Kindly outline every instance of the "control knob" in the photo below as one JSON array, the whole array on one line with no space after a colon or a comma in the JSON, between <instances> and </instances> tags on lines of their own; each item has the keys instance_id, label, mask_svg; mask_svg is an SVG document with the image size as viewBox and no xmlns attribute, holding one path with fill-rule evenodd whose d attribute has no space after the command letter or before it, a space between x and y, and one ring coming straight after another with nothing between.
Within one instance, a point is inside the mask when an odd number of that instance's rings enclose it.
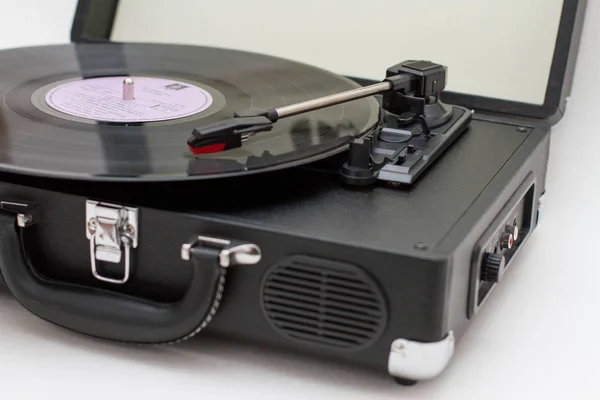
<instances>
[{"instance_id":1,"label":"control knob","mask_svg":"<svg viewBox=\"0 0 600 400\"><path fill-rule=\"evenodd\" d=\"M483 258L483 273L481 278L483 281L496 283L500 281L504 273L505 267L505 258L502 254L492 253L486 253Z\"/></svg>"}]
</instances>

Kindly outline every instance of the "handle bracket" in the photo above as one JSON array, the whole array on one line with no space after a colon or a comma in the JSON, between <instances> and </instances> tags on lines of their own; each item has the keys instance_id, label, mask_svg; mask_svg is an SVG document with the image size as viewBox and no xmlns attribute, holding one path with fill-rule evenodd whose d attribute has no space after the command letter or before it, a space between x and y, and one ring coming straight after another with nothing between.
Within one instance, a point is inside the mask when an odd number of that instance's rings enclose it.
<instances>
[{"instance_id":1,"label":"handle bracket","mask_svg":"<svg viewBox=\"0 0 600 400\"><path fill-rule=\"evenodd\" d=\"M17 225L22 228L30 226L36 223L39 219L40 210L38 206L34 203L29 202L7 201L0 201L0 210L6 211L17 215Z\"/></svg>"},{"instance_id":2,"label":"handle bracket","mask_svg":"<svg viewBox=\"0 0 600 400\"><path fill-rule=\"evenodd\" d=\"M253 265L258 263L262 256L260 248L256 244L238 241L232 241L224 239L204 236L198 236L181 246L181 258L186 261L190 259L191 250L198 247L219 249L218 257L219 265L224 268L234 265Z\"/></svg>"}]
</instances>

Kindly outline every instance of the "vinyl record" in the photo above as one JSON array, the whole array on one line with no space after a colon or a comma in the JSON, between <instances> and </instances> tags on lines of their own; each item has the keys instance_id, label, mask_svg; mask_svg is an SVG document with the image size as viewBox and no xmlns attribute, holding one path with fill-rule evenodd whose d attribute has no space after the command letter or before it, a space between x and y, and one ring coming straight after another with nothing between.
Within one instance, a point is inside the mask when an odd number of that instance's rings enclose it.
<instances>
[{"instance_id":1,"label":"vinyl record","mask_svg":"<svg viewBox=\"0 0 600 400\"><path fill-rule=\"evenodd\" d=\"M237 175L289 167L317 160L345 150L351 137L368 133L378 124L379 105L372 97L279 120L271 131L254 135L240 148L213 154L193 155L186 143L194 127L243 113L262 111L359 87L354 81L311 66L265 55L223 49L165 44L80 44L23 48L0 51L0 91L4 100L0 106L0 170L41 176L93 180L127 180L142 181L202 179ZM133 100L123 98L123 81L126 77L133 81Z\"/></svg>"}]
</instances>

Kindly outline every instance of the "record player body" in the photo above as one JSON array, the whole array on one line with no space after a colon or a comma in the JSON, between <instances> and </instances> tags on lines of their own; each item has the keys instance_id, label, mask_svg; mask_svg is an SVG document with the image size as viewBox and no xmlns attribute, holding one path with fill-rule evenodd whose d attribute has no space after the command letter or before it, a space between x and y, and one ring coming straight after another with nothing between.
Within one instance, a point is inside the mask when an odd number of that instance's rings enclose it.
<instances>
[{"instance_id":1,"label":"record player body","mask_svg":"<svg viewBox=\"0 0 600 400\"><path fill-rule=\"evenodd\" d=\"M0 193L4 209L20 214L21 238L13 234L14 214L2 214L1 265L14 265L7 285L23 305L41 317L80 332L116 340L151 343L180 341L203 331L254 343L309 353L372 368L408 380L430 379L440 373L451 358L455 341L461 336L537 223L537 210L544 186L549 139L547 126L522 126L475 115L467 130L413 187L381 184L359 189L343 186L331 165L314 164L279 171L213 181L145 183L75 181L3 174ZM90 246L90 235L98 231L101 217L126 206L134 208L135 218L118 211L115 215L134 227L136 245L117 244L121 261L91 267L90 260L111 258L110 240ZM502 234L516 221L522 231L511 250L502 245ZM486 261L493 252L504 258L497 277L492 277ZM110 282L124 278L125 249L132 251L127 283ZM119 235L118 223L104 222L104 232ZM223 275L216 277L206 265L214 265L218 258ZM22 209L12 203L37 206ZM27 275L27 263L37 272ZM108 255L96 251L103 245ZM195 312L183 312L191 304ZM192 290L197 298L189 299Z\"/></svg>"},{"instance_id":2,"label":"record player body","mask_svg":"<svg viewBox=\"0 0 600 400\"><path fill-rule=\"evenodd\" d=\"M297 44L309 55L322 48L348 56L332 64L343 69L356 61L355 42L380 44L368 49L365 66L403 50L449 58L460 65L465 92L446 92L446 68L431 61L408 61L389 67L376 82L353 79L287 59L215 47L113 42L129 31L133 38L163 41L165 32L183 34L176 41L231 39L211 31L245 25L247 16L224 8L228 24L196 23L202 5L186 1L189 13L167 1L140 19L135 1L80 0L74 22L72 45L14 49L0 52L0 264L0 273L11 294L28 310L46 320L80 333L122 342L172 344L193 338L209 340L210 334L368 367L407 383L439 376L451 359L456 344L521 252L537 225L545 187L550 125L564 110L572 78L586 1L551 2L557 18L546 17L541 36L531 35L530 22L541 15L532 7L526 12L517 1L459 9L438 4L395 25L363 20L363 7L355 7L364 30L352 24L337 24L329 47L318 29L298 29ZM513 30L472 28L497 19L497 6L521 17L529 42ZM435 10L445 23L426 25L430 38L398 37L398 27L407 32L423 30L423 16ZM496 40L473 48L475 56L464 57L474 31ZM260 36L248 38L248 44L272 44ZM313 12L302 3L295 12ZM236 7L262 8L241 1ZM530 57L533 49L540 49L541 58ZM334 6L342 14L353 9Z\"/></svg>"},{"instance_id":3,"label":"record player body","mask_svg":"<svg viewBox=\"0 0 600 400\"><path fill-rule=\"evenodd\" d=\"M291 349L365 366L411 381L433 378L446 367L460 338L537 224L537 208L543 192L549 141L545 124L521 126L507 118L495 120L440 101L439 96L445 85L446 68L430 62L410 61L388 68L385 80L362 88L350 79L287 60L229 50L183 46L128 44L77 45L9 50L0 54L0 80L3 90L0 165L0 236L0 270L7 286L21 304L40 317L75 331L112 340L140 343L176 343L207 332L270 346Z\"/></svg>"}]
</instances>

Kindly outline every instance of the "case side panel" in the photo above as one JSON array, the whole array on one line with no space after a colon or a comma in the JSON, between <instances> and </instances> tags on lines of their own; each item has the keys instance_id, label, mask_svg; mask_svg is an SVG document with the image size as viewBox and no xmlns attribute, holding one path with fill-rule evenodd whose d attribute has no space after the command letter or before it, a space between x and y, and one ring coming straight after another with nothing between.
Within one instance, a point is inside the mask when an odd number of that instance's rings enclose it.
<instances>
[{"instance_id":1,"label":"case side panel","mask_svg":"<svg viewBox=\"0 0 600 400\"><path fill-rule=\"evenodd\" d=\"M450 287L445 319L449 330L453 330L458 338L462 336L475 317L472 305L473 284L472 273L479 274L480 268L472 268L476 259L474 246L513 195L527 179L533 176L534 193L533 198L533 221L531 234L535 234L535 229L540 196L544 193L550 140L549 130L537 128L528 137L473 205L469 211L439 245L439 250L448 251L454 249L449 283ZM497 285L510 284L511 268L520 268L519 259L517 252L511 266L507 269L507 273ZM527 241L525 241L520 251L527 251ZM482 303L481 311L485 313L486 304ZM488 296L494 296L493 290Z\"/></svg>"},{"instance_id":2,"label":"case side panel","mask_svg":"<svg viewBox=\"0 0 600 400\"><path fill-rule=\"evenodd\" d=\"M86 233L86 201L88 197L5 183L0 183L0 200L36 204L40 206L39 223L27 228L26 243L33 268L41 275L54 280L109 290L162 302L176 302L183 296L190 281L190 268L180 255L181 246L197 235L249 242L260 246L263 258L257 265L232 267L228 271L220 308L206 330L217 336L267 347L304 354L387 373L387 363L392 343L398 339L426 342L437 342L445 337L444 302L447 297L448 259L425 259L417 253L401 255L304 237L234 220L139 207L139 244L134 251L130 282L126 285L113 285L94 279L90 269L90 248ZM275 265L286 261L291 256L300 256L353 266L377 286L383 296L368 297L360 283L349 279L347 285L334 284L325 289L314 286L316 280L294 265L286 282L297 286L291 288L292 302L309 302L296 308L278 310L293 319L292 325L305 313L316 313L316 321L339 323L340 335L354 334L358 328L369 324L369 318L356 315L365 312L364 308L374 306L383 309L381 326L364 347L342 349L315 343L314 332L308 332L309 340L293 340L274 329L263 307L263 283L267 272ZM320 311L319 304L315 305L302 297L307 293L312 296L313 290L320 290L318 298L330 300L334 311ZM118 273L120 266L116 265L106 272ZM349 300L341 302L339 296L348 296ZM196 340L207 340L203 334ZM317 270L313 265L303 266Z\"/></svg>"}]
</instances>

